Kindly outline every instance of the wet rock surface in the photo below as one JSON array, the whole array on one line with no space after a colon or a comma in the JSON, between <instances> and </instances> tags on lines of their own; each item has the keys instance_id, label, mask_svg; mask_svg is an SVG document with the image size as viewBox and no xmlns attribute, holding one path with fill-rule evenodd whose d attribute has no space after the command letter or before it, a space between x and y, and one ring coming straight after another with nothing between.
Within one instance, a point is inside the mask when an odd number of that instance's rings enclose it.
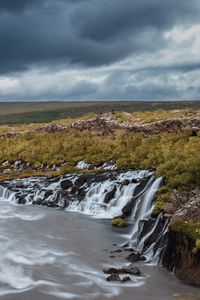
<instances>
[{"instance_id":1,"label":"wet rock surface","mask_svg":"<svg viewBox=\"0 0 200 300\"><path fill-rule=\"evenodd\" d=\"M176 276L185 283L200 286L200 251L194 251L195 247L195 240L190 237L184 233L177 229L178 224L186 224L189 222L199 222L200 218L200 189L196 189L189 192L185 191L181 192L174 190L169 202L164 205L164 215L168 217L170 220L168 236L168 241L166 249L163 252L163 258L162 260L165 267L171 271L174 271L175 276Z\"/></svg>"},{"instance_id":2,"label":"wet rock surface","mask_svg":"<svg viewBox=\"0 0 200 300\"><path fill-rule=\"evenodd\" d=\"M106 269L104 269L103 272L104 274L117 275L129 274L135 276L141 276L141 272L139 268L132 264L128 265L130 266L124 266L120 268L111 268L113 267Z\"/></svg>"},{"instance_id":3,"label":"wet rock surface","mask_svg":"<svg viewBox=\"0 0 200 300\"><path fill-rule=\"evenodd\" d=\"M163 265L170 271L174 273L180 280L187 284L192 285L200 286L200 252L196 253L192 252L195 246L195 241L187 236L183 233L179 232L169 231L168 236L168 243L164 252L162 260Z\"/></svg>"}]
</instances>

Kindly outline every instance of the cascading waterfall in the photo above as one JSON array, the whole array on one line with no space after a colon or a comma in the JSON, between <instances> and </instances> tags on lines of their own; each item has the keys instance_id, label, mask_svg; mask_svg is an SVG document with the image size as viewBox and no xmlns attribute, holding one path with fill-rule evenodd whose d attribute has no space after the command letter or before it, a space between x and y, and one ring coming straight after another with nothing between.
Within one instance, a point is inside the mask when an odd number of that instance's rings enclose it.
<instances>
[{"instance_id":1,"label":"cascading waterfall","mask_svg":"<svg viewBox=\"0 0 200 300\"><path fill-rule=\"evenodd\" d=\"M74 174L64 176L54 181L46 178L33 178L16 180L11 182L7 182L7 187L0 186L0 197L5 199L18 201L18 203L36 204L65 209L67 211L77 212L103 219L111 219L118 216L124 217L128 220L130 231L126 236L128 241L127 245L136 251L145 255L149 261L161 250L160 242L165 232L167 224L161 215L154 219L151 218L151 214L154 204L155 195L162 182L162 178L155 178L154 173L146 170L138 171L123 171L109 170L99 174L84 174L80 175ZM153 235L157 232L156 236Z\"/></svg>"},{"instance_id":2,"label":"cascading waterfall","mask_svg":"<svg viewBox=\"0 0 200 300\"><path fill-rule=\"evenodd\" d=\"M0 198L9 200L10 201L16 200L15 199L15 193L8 188L0 185Z\"/></svg>"}]
</instances>

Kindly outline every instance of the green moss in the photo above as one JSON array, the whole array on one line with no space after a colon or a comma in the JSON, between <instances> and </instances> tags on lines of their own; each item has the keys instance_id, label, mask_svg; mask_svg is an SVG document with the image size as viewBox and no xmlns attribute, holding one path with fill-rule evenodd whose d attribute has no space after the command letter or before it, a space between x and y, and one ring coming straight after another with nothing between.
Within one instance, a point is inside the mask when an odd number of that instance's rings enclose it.
<instances>
[{"instance_id":1,"label":"green moss","mask_svg":"<svg viewBox=\"0 0 200 300\"><path fill-rule=\"evenodd\" d=\"M199 250L200 248L200 222L195 222L191 220L178 220L171 222L171 223L169 228L174 231L179 231L184 233L188 236L196 240L196 248L197 246Z\"/></svg>"},{"instance_id":2,"label":"green moss","mask_svg":"<svg viewBox=\"0 0 200 300\"><path fill-rule=\"evenodd\" d=\"M112 221L112 225L117 227L122 228L129 226L128 225L126 221L127 220L125 220L122 218L114 218Z\"/></svg>"}]
</instances>

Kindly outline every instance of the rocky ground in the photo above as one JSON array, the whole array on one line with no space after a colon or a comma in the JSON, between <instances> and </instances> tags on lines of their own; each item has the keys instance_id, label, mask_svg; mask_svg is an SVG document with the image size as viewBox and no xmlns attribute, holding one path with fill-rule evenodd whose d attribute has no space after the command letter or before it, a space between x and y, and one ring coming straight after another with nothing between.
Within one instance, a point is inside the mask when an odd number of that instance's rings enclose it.
<instances>
[{"instance_id":1,"label":"rocky ground","mask_svg":"<svg viewBox=\"0 0 200 300\"><path fill-rule=\"evenodd\" d=\"M174 191L169 201L163 206L164 214L170 221L169 225L168 242L163 258L163 262L164 266L174 273L177 277L186 283L195 285L200 286L200 246L199 242L200 234L200 189L197 189L190 192L180 192Z\"/></svg>"},{"instance_id":2,"label":"rocky ground","mask_svg":"<svg viewBox=\"0 0 200 300\"><path fill-rule=\"evenodd\" d=\"M94 135L103 134L108 134L113 132L118 129L123 130L127 132L142 132L145 136L158 134L164 132L173 133L184 129L193 129L194 133L198 131L200 127L200 117L188 117L172 118L164 120L160 120L152 122L147 122L147 123L137 120L129 122L122 121L116 118L115 113L111 114L104 113L104 114L88 120L84 120L78 121L66 126L64 126L57 124L49 124L43 125L37 129L24 131L12 131L0 134L2 135L0 136L13 137L20 134L24 134L38 132L67 132L75 129L81 131L87 130L91 131Z\"/></svg>"}]
</instances>

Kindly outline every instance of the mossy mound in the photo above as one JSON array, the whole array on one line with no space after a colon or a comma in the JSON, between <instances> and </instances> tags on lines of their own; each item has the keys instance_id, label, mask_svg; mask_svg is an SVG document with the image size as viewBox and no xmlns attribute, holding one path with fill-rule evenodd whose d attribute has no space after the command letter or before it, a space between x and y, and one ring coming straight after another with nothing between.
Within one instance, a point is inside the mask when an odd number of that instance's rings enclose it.
<instances>
[{"instance_id":1,"label":"mossy mound","mask_svg":"<svg viewBox=\"0 0 200 300\"><path fill-rule=\"evenodd\" d=\"M114 218L112 221L112 225L117 227L122 228L129 226L128 225L125 219L121 218Z\"/></svg>"}]
</instances>

